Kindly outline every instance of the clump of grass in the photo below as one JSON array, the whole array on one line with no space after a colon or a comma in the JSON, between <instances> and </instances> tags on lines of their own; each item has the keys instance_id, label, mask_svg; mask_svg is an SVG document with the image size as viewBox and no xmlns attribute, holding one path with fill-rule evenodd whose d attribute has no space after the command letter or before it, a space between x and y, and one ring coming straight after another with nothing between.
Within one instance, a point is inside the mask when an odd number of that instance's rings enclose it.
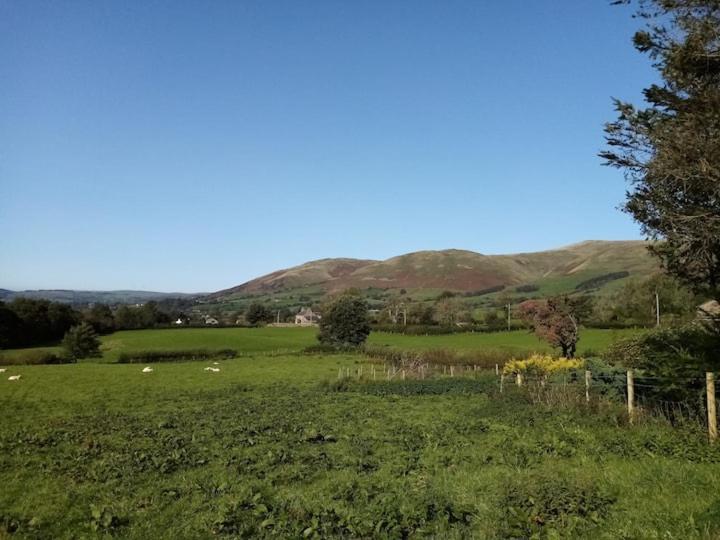
<instances>
[{"instance_id":1,"label":"clump of grass","mask_svg":"<svg viewBox=\"0 0 720 540\"><path fill-rule=\"evenodd\" d=\"M585 532L603 522L608 515L617 497L588 479L579 476L565 477L554 474L543 473L527 475L510 483L505 492L502 504L504 529L501 533L503 537L519 538L554 537L560 531L571 536L575 533Z\"/></svg>"},{"instance_id":2,"label":"clump of grass","mask_svg":"<svg viewBox=\"0 0 720 540\"><path fill-rule=\"evenodd\" d=\"M233 349L187 349L185 350L156 350L142 351L124 352L119 355L117 362L122 364L125 363L143 363L166 362L188 361L195 360L206 360L227 359L237 357L237 351Z\"/></svg>"}]
</instances>

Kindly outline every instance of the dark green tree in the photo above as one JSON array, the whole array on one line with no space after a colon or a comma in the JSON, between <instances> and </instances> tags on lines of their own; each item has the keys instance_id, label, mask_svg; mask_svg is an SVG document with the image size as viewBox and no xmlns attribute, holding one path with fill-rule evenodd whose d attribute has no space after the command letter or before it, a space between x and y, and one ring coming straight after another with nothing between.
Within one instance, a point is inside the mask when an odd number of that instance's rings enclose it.
<instances>
[{"instance_id":1,"label":"dark green tree","mask_svg":"<svg viewBox=\"0 0 720 540\"><path fill-rule=\"evenodd\" d=\"M650 57L659 73L662 82L644 88L645 105L638 107L619 100L614 101L619 117L605 127L608 148L600 153L606 164L623 170L632 185L623 208L641 224L643 233L657 241L651 249L659 258L666 271L699 292L718 298L720 294L720 0L617 0L613 4L635 4L640 18L646 21L646 26L634 35L634 48Z\"/></svg>"},{"instance_id":2,"label":"dark green tree","mask_svg":"<svg viewBox=\"0 0 720 540\"><path fill-rule=\"evenodd\" d=\"M494 331L502 330L507 328L507 322L504 317L501 317L495 309L491 309L487 311L484 317L484 323L489 330Z\"/></svg>"},{"instance_id":3,"label":"dark green tree","mask_svg":"<svg viewBox=\"0 0 720 540\"><path fill-rule=\"evenodd\" d=\"M253 302L248 307L245 313L245 317L248 323L252 325L256 325L273 321L273 314L269 307L259 302Z\"/></svg>"},{"instance_id":4,"label":"dark green tree","mask_svg":"<svg viewBox=\"0 0 720 540\"><path fill-rule=\"evenodd\" d=\"M100 357L100 341L93 327L88 322L83 322L78 325L74 326L67 331L62 341L62 346L67 357L76 360L86 358Z\"/></svg>"},{"instance_id":5,"label":"dark green tree","mask_svg":"<svg viewBox=\"0 0 720 540\"><path fill-rule=\"evenodd\" d=\"M142 327L139 315L139 309L134 307L123 305L117 309L114 315L115 322L118 329L133 329Z\"/></svg>"},{"instance_id":6,"label":"dark green tree","mask_svg":"<svg viewBox=\"0 0 720 540\"><path fill-rule=\"evenodd\" d=\"M17 316L15 312L9 308L2 302L0 302L0 348L10 348L21 344L18 339L21 331L22 323L21 319Z\"/></svg>"},{"instance_id":7,"label":"dark green tree","mask_svg":"<svg viewBox=\"0 0 720 540\"><path fill-rule=\"evenodd\" d=\"M113 314L109 306L105 304L96 304L85 313L84 317L87 322L92 325L96 332L103 334L112 332L115 328L115 322Z\"/></svg>"},{"instance_id":8,"label":"dark green tree","mask_svg":"<svg viewBox=\"0 0 720 540\"><path fill-rule=\"evenodd\" d=\"M366 340L370 332L370 326L368 316L368 304L360 297L356 295L345 293L328 301L322 308L322 317L319 323L318 339L321 343L337 347L354 347L363 344Z\"/></svg>"}]
</instances>

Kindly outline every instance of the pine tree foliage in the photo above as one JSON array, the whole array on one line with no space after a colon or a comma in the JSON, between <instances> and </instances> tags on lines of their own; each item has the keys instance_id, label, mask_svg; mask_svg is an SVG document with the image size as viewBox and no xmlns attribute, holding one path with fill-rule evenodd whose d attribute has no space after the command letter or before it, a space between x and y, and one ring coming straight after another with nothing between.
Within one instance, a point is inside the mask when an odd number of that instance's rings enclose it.
<instances>
[{"instance_id":1,"label":"pine tree foliage","mask_svg":"<svg viewBox=\"0 0 720 540\"><path fill-rule=\"evenodd\" d=\"M618 119L605 125L607 148L600 153L606 164L623 170L631 185L624 208L641 224L644 234L657 241L651 248L668 272L699 292L718 298L720 294L720 0L619 0L613 4L636 4L636 17L645 22L645 27L633 36L635 49L650 56L660 76L660 82L644 89L645 106L640 107L615 99Z\"/></svg>"}]
</instances>

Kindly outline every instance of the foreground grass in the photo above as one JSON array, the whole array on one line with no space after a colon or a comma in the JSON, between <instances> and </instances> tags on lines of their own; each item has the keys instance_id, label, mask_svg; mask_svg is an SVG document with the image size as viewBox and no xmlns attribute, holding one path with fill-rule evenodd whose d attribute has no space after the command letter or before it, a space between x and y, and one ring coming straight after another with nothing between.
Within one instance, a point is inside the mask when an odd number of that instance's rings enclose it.
<instances>
[{"instance_id":1,"label":"foreground grass","mask_svg":"<svg viewBox=\"0 0 720 540\"><path fill-rule=\"evenodd\" d=\"M720 499L715 488L720 451L706 444L701 432L690 428L673 430L661 424L624 425L622 412L612 407L589 412L534 406L512 387L499 395L494 377L413 382L337 383L337 368L352 367L358 357L259 357L221 361L219 374L204 372L205 363L156 364L153 374L141 374L141 366L89 364L11 368L24 377L17 383L0 380L0 487L0 537L36 538L119 537L125 538L306 537L386 537L431 536L447 538L567 537L580 538L716 538L720 531Z\"/></svg>"}]
</instances>

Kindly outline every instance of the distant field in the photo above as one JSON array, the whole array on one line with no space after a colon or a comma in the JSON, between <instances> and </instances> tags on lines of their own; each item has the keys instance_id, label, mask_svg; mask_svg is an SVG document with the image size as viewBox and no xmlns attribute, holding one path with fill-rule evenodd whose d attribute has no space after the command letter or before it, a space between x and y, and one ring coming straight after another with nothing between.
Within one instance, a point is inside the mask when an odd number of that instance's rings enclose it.
<instances>
[{"instance_id":1,"label":"distant field","mask_svg":"<svg viewBox=\"0 0 720 540\"><path fill-rule=\"evenodd\" d=\"M384 344L406 349L419 349L442 348L465 350L484 348L516 350L521 352L528 351L551 351L549 345L541 341L528 331L521 330L510 332L482 333L464 333L435 336L408 336L399 334L377 333L371 334L369 342L373 344ZM632 329L616 330L594 329L583 329L581 333L581 337L578 343L578 353L589 350L599 352L607 348L609 344L618 339L638 333L640 331Z\"/></svg>"},{"instance_id":2,"label":"distant field","mask_svg":"<svg viewBox=\"0 0 720 540\"><path fill-rule=\"evenodd\" d=\"M115 362L121 352L148 350L159 350L212 348L230 348L244 354L273 352L280 353L296 352L306 347L317 343L316 338L317 328L267 328L221 328L215 329L199 328L120 331L101 338L103 359L92 359L85 362ZM511 350L520 353L527 351L551 351L550 347L526 331L490 333L464 333L435 336L413 336L385 333L371 333L368 343L376 345L387 345L405 349L421 349L444 348L462 350L486 348ZM581 355L586 351L601 352L614 340L637 333L637 330L618 330L584 329L577 350ZM3 350L0 354L13 356L29 349ZM59 353L59 347L42 347L34 349Z\"/></svg>"}]
</instances>

